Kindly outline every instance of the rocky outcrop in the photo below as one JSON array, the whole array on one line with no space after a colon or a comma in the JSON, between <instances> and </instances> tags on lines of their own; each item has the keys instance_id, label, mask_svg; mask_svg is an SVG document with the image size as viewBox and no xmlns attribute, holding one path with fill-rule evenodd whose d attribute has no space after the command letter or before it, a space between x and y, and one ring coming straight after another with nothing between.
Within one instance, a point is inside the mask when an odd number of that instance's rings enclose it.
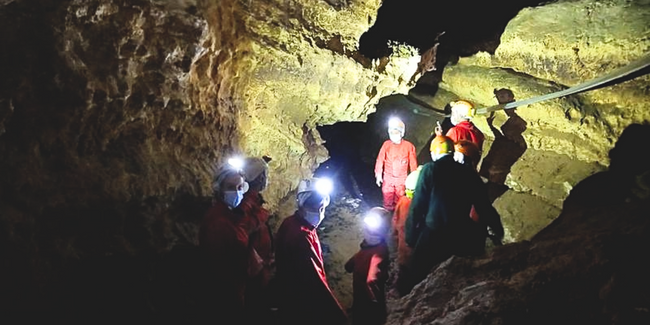
<instances>
[{"instance_id":1,"label":"rocky outcrop","mask_svg":"<svg viewBox=\"0 0 650 325\"><path fill-rule=\"evenodd\" d=\"M381 96L406 90L405 83L417 66L418 56L410 47L394 45L393 56L372 61L357 52L359 36L372 24L381 1L309 1L76 0L14 0L0 3L0 42L5 50L0 53L0 226L3 244L1 261L15 283L2 293L8 297L24 292L40 293L72 264L98 257L163 253L180 244L196 244L197 224L210 202L212 171L228 157L239 154L272 156L271 185L265 194L271 210L295 188L300 177L309 175L328 156L315 126L342 120L364 120ZM12 299L16 306L28 306L29 294L24 300Z\"/></svg>"},{"instance_id":2,"label":"rocky outcrop","mask_svg":"<svg viewBox=\"0 0 650 325\"><path fill-rule=\"evenodd\" d=\"M648 245L648 205L644 206L638 204L608 208L604 211L588 211L590 226L586 227L582 224L574 224L570 232L556 234L547 240L517 243L496 249L488 257L476 260L453 258L442 264L421 284L409 295L395 303L388 324L576 324L585 322L595 324L643 324L649 320L647 299L643 298L648 289L648 282L646 278L648 261L634 252ZM618 220L612 216L622 216Z\"/></svg>"},{"instance_id":3,"label":"rocky outcrop","mask_svg":"<svg viewBox=\"0 0 650 325\"><path fill-rule=\"evenodd\" d=\"M493 89L508 88L520 100L554 92L593 79L647 55L650 45L648 24L650 9L648 2L615 0L594 2L586 1L560 1L522 10L508 24L494 53L482 52L445 67L441 88L460 98L470 99L480 107L496 105ZM529 148L513 167L505 185L521 194L508 194L496 200L495 204L505 219L511 218L514 233L520 233L509 240L529 239L536 231L516 229L516 224L539 224L537 231L555 217L560 204L577 181L607 166L607 150L626 125L650 119L647 108L650 104L649 88L650 78L646 75L618 84L571 96L530 105L517 109L518 113L528 124L523 135ZM493 137L484 117L478 117L474 121L488 137ZM505 121L506 115L498 111L495 121L497 128ZM535 201L539 208L532 212L524 201ZM488 153L490 148L486 145L483 153Z\"/></svg>"},{"instance_id":4,"label":"rocky outcrop","mask_svg":"<svg viewBox=\"0 0 650 325\"><path fill-rule=\"evenodd\" d=\"M266 154L279 159L271 165L270 181L271 185L267 195L272 206L296 186L299 179L311 174L317 166L327 158L327 154L315 129L316 125L331 124L340 121L364 121L380 98L396 92L406 92L406 80L416 69L419 56L407 47L395 47L392 58L371 61L358 53L358 39L371 25L381 1L352 1L333 4L322 1L278 1L255 4L243 21L249 42L250 55L240 65L236 94L241 94L241 117L238 124L242 141L242 149L249 154Z\"/></svg>"}]
</instances>

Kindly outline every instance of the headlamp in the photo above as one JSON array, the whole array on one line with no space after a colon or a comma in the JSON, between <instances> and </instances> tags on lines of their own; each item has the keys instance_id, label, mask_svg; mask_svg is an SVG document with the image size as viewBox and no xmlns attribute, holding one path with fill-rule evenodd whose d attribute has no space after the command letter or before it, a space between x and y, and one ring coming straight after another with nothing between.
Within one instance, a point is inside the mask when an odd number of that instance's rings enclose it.
<instances>
[{"instance_id":1,"label":"headlamp","mask_svg":"<svg viewBox=\"0 0 650 325\"><path fill-rule=\"evenodd\" d=\"M396 117L391 117L388 124L391 129L395 128L399 128L401 120Z\"/></svg>"},{"instance_id":2,"label":"headlamp","mask_svg":"<svg viewBox=\"0 0 650 325\"><path fill-rule=\"evenodd\" d=\"M333 184L331 180L327 178L319 178L316 182L314 186L317 192L322 195L325 196L330 194L333 189Z\"/></svg>"},{"instance_id":3,"label":"headlamp","mask_svg":"<svg viewBox=\"0 0 650 325\"><path fill-rule=\"evenodd\" d=\"M380 228L381 227L383 222L381 218L378 214L371 212L366 215L364 219L364 223L368 228L372 230L376 230Z\"/></svg>"},{"instance_id":4,"label":"headlamp","mask_svg":"<svg viewBox=\"0 0 650 325\"><path fill-rule=\"evenodd\" d=\"M244 165L244 161L241 158L235 157L228 159L228 164L232 167L237 170L242 170Z\"/></svg>"}]
</instances>

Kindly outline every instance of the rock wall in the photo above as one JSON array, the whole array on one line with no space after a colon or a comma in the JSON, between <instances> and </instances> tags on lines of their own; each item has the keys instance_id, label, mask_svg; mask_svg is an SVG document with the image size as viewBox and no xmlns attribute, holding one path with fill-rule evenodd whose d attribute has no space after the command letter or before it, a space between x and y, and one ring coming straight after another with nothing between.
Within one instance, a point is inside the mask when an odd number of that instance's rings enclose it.
<instances>
[{"instance_id":1,"label":"rock wall","mask_svg":"<svg viewBox=\"0 0 650 325\"><path fill-rule=\"evenodd\" d=\"M272 207L292 189L296 187L299 179L310 175L320 163L327 159L327 153L314 126L344 121L363 121L381 97L397 92L406 92L406 81L416 68L419 57L415 51L406 47L395 47L394 54L390 59L370 60L358 53L358 39L373 23L380 1L356 1L340 2L275 0L254 5L243 22L250 40L251 59L240 66L238 73L246 77L239 83L237 92L243 96L238 128L244 152L256 155L266 154L278 159L270 165L270 187L266 194Z\"/></svg>"},{"instance_id":2,"label":"rock wall","mask_svg":"<svg viewBox=\"0 0 650 325\"><path fill-rule=\"evenodd\" d=\"M439 96L448 97L448 92L484 107L497 104L492 90L502 88L512 89L517 101L561 90L598 77L647 55L650 45L650 3L643 1L610 0L606 1L560 1L521 10L517 16L508 23L494 54L481 52L445 66L440 87L447 92ZM505 184L515 193L507 193L494 203L511 232L507 238L511 240L528 239L557 216L561 203L577 181L607 166L607 153L614 140L626 126L632 123L650 120L649 110L650 102L650 77L646 75L622 83L571 96L530 105L517 109L518 113L528 124L523 135L529 148L514 166ZM475 118L475 123L489 138L484 148L485 155L489 152L491 142L494 138L484 116ZM506 114L498 111L495 121L497 129L506 120ZM427 100L434 103L436 98Z\"/></svg>"},{"instance_id":3,"label":"rock wall","mask_svg":"<svg viewBox=\"0 0 650 325\"><path fill-rule=\"evenodd\" d=\"M19 312L21 308L58 308L47 303L29 307L35 294L73 306L50 286L83 261L123 256L136 258L118 267L137 271L110 274L98 267L89 283L111 276L147 275L152 267L145 256L155 256L183 244L196 245L197 225L210 202L213 168L233 154L272 155L271 185L266 194L271 209L278 210L280 200L293 190L300 177L309 175L328 155L314 126L342 120L363 120L381 96L405 90L405 81L414 71L419 58L412 48L395 45L393 56L371 61L356 52L359 36L372 24L380 1L220 1L17 0L0 3L0 42L5 50L0 53L0 226L3 246L0 258L8 275L2 279L2 300Z\"/></svg>"},{"instance_id":4,"label":"rock wall","mask_svg":"<svg viewBox=\"0 0 650 325\"><path fill-rule=\"evenodd\" d=\"M644 297L649 284L644 273L648 271L646 257L633 253L648 242L648 201L597 208L585 209L559 218L574 219L563 229L550 232L544 238L512 244L497 248L484 258L472 259L453 257L443 263L408 295L400 300L390 302L391 310L387 324L551 324L643 324L649 320L647 309L648 303Z\"/></svg>"}]
</instances>

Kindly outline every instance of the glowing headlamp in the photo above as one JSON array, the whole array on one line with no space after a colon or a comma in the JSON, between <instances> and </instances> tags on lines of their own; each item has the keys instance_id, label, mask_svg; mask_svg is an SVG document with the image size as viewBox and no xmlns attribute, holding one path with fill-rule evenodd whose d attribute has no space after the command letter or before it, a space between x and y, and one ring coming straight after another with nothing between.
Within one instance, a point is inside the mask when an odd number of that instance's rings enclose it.
<instances>
[{"instance_id":1,"label":"glowing headlamp","mask_svg":"<svg viewBox=\"0 0 650 325\"><path fill-rule=\"evenodd\" d=\"M389 119L389 123L388 124L390 129L395 128L399 128L401 120L396 117L393 117Z\"/></svg>"},{"instance_id":2,"label":"glowing headlamp","mask_svg":"<svg viewBox=\"0 0 650 325\"><path fill-rule=\"evenodd\" d=\"M376 230L380 228L381 227L383 222L381 218L378 214L374 213L371 212L366 215L364 219L364 223L368 228L372 230Z\"/></svg>"},{"instance_id":3,"label":"glowing headlamp","mask_svg":"<svg viewBox=\"0 0 650 325\"><path fill-rule=\"evenodd\" d=\"M316 182L314 186L315 190L320 194L324 196L330 194L333 189L333 184L331 180L326 178L319 178Z\"/></svg>"},{"instance_id":4,"label":"glowing headlamp","mask_svg":"<svg viewBox=\"0 0 650 325\"><path fill-rule=\"evenodd\" d=\"M244 165L244 161L241 158L235 157L228 159L228 164L235 169L240 170L242 170Z\"/></svg>"}]
</instances>

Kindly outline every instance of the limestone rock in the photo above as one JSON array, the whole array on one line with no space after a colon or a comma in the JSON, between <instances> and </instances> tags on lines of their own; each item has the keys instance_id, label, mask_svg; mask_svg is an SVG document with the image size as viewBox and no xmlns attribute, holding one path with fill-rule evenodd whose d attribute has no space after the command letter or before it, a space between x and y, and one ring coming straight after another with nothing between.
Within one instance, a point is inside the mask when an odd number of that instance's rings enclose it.
<instances>
[{"instance_id":1,"label":"limestone rock","mask_svg":"<svg viewBox=\"0 0 650 325\"><path fill-rule=\"evenodd\" d=\"M514 165L511 173L506 181L507 186L521 192L528 192L533 195L537 196L557 208L561 208L561 204L569 193L573 186L579 181L592 174L602 171L604 167L597 163L589 163L583 162L562 154L557 154L553 152L528 149L524 154Z\"/></svg>"},{"instance_id":2,"label":"limestone rock","mask_svg":"<svg viewBox=\"0 0 650 325\"><path fill-rule=\"evenodd\" d=\"M507 88L513 91L517 101L561 90L600 76L646 55L650 46L650 3L646 1L627 1L623 0L593 1L580 0L576 1L559 1L521 10L508 24L501 37L500 43L494 54L482 52L445 67L440 87L448 93L435 97L453 98L449 94L472 101L481 107L496 105L493 89ZM567 192L577 180L608 165L607 153L615 138L631 123L650 120L648 108L650 104L650 78L646 75L615 85L567 97L542 102L518 108L517 113L529 124L523 134L528 146L527 152L513 167L506 184L515 190L538 196L544 201L556 206L565 198ZM479 116L473 121L488 137L492 137L484 116ZM532 219L547 220L553 217L548 210L542 209L527 216ZM495 126L499 127L506 118L504 112L496 112ZM518 206L517 202L501 201L500 206ZM523 211L503 211L507 214L522 214L527 211ZM483 153L489 152L489 139Z\"/></svg>"},{"instance_id":3,"label":"limestone rock","mask_svg":"<svg viewBox=\"0 0 650 325\"><path fill-rule=\"evenodd\" d=\"M272 208L296 186L299 179L310 175L328 156L315 129L317 125L331 124L340 121L364 121L380 98L398 92L406 93L407 78L416 70L419 57L414 49L396 45L392 57L371 61L358 53L358 39L371 25L381 1L359 1L339 2L335 5L321 1L274 1L254 4L248 9L252 13L241 17L247 40L237 45L242 56L236 63L238 70L235 93L241 110L238 121L242 149L245 153L256 155L267 154L274 157L270 174L270 186L266 194Z\"/></svg>"},{"instance_id":4,"label":"limestone rock","mask_svg":"<svg viewBox=\"0 0 650 325\"><path fill-rule=\"evenodd\" d=\"M45 211L62 210L67 218L88 207L139 203L152 198L173 202L181 194L206 198L211 195L211 181L215 167L233 154L272 155L271 184L265 196L272 210L296 185L300 177L308 176L328 155L314 126L342 120L364 120L380 97L399 90L406 92L405 81L416 67L418 58L413 49L396 45L394 55L379 62L366 59L356 51L358 37L371 25L380 1L350 1L331 4L321 1L273 1L252 3L248 1L152 1L78 0L70 1L27 1L3 2L0 13L4 32L1 41L8 47L22 50L2 53L3 82L0 97L0 147L4 193L12 193L11 203L4 201L8 212L15 206L30 206L29 218L37 218ZM175 223L163 216L155 222ZM177 234L164 234L173 242Z\"/></svg>"},{"instance_id":5,"label":"limestone rock","mask_svg":"<svg viewBox=\"0 0 650 325\"><path fill-rule=\"evenodd\" d=\"M358 39L372 24L381 0L340 1L292 0L258 1L124 0L23 0L0 2L0 42L5 50L0 52L0 233L4 248L0 260L7 275L2 284L2 301L12 301L6 308L20 313L30 302L28 295L51 297L47 307L65 315L67 307L79 302L75 296L48 287L87 259L132 256L144 261L143 255L165 253L175 247L197 245L198 224L210 203L212 177L216 166L237 154L272 156L270 186L264 194L271 210L287 217L295 202L290 194L301 177L308 176L328 156L315 126L340 121L363 121L381 96L406 91L407 78L415 71L419 57L413 48L394 44L393 56L373 61L358 54ZM109 276L98 270L96 280ZM120 299L106 298L121 305Z\"/></svg>"},{"instance_id":6,"label":"limestone rock","mask_svg":"<svg viewBox=\"0 0 650 325\"><path fill-rule=\"evenodd\" d=\"M511 69L526 76L552 82L563 87L572 86L595 78L647 55L650 45L650 3L646 1L611 0L594 2L595 1L560 1L535 8L524 8L508 25L501 38L501 42L494 55L480 53L474 57L461 60L461 64L496 68ZM582 125L577 129L600 128L605 132L599 136L610 141L617 137L624 128L631 123L650 119L647 107L650 102L648 91L650 78L646 75L620 84L584 93L576 97L582 105L577 116L594 117L588 125ZM475 99L482 104L492 103L484 97ZM516 93L520 100L531 96ZM552 102L541 105L556 105ZM533 110L533 105L525 110Z\"/></svg>"},{"instance_id":7,"label":"limestone rock","mask_svg":"<svg viewBox=\"0 0 650 325\"><path fill-rule=\"evenodd\" d=\"M517 242L530 239L541 229L545 227L552 222L555 217L559 215L560 209L549 203L544 201L538 196L523 192L513 190L509 190L497 199L493 204L495 208L499 211L505 231L504 242Z\"/></svg>"}]
</instances>

